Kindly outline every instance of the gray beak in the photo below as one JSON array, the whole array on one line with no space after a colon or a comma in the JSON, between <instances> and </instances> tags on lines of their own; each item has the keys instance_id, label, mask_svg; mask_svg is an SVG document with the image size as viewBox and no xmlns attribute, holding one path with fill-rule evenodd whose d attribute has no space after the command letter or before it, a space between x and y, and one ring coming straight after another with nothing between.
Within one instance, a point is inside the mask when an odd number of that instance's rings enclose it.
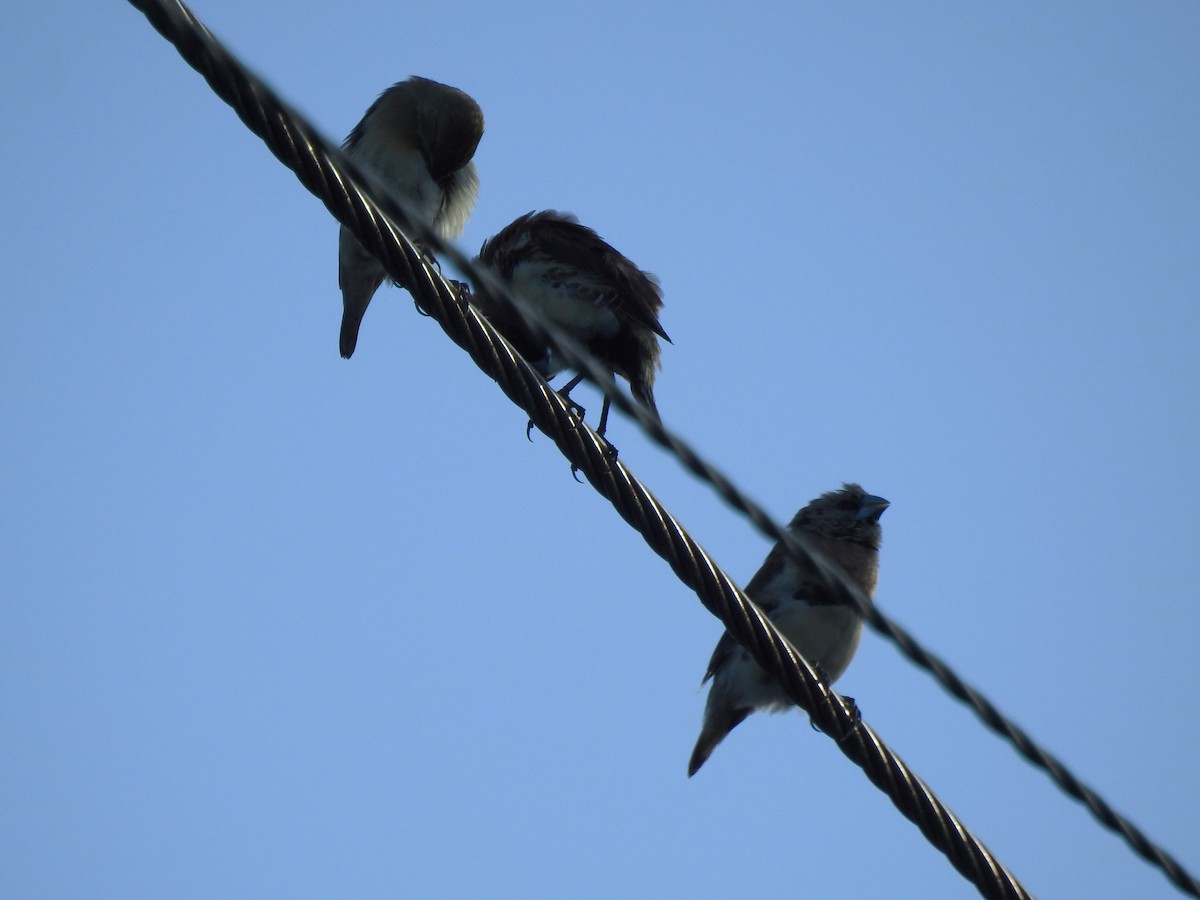
<instances>
[{"instance_id":1,"label":"gray beak","mask_svg":"<svg viewBox=\"0 0 1200 900\"><path fill-rule=\"evenodd\" d=\"M859 510L855 518L861 520L868 519L878 521L883 512L890 506L889 501L881 497L873 495L866 495L863 499Z\"/></svg>"}]
</instances>

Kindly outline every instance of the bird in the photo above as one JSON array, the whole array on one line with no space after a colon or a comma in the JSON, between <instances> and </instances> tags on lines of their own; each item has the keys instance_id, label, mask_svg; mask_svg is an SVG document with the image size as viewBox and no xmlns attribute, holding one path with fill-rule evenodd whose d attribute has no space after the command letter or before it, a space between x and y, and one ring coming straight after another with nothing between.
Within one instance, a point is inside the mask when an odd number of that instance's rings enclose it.
<instances>
[{"instance_id":1,"label":"bird","mask_svg":"<svg viewBox=\"0 0 1200 900\"><path fill-rule=\"evenodd\" d=\"M463 90L415 75L388 88L374 102L341 146L345 153L404 203L407 209L440 236L449 240L460 235L476 201L479 179L472 159L483 133L484 117L478 104ZM343 299L343 315L339 338L340 355L348 360L355 351L361 322L372 297L387 274L381 264L344 225L339 233L339 283Z\"/></svg>"},{"instance_id":2,"label":"bird","mask_svg":"<svg viewBox=\"0 0 1200 900\"><path fill-rule=\"evenodd\" d=\"M523 214L483 243L476 262L490 269L518 297L580 344L604 367L628 381L632 394L655 418L659 417L652 387L660 364L659 338L671 342L658 317L663 295L657 279L637 266L572 215L551 210ZM528 326L513 308L484 291L475 293L472 301L524 358L549 380L568 366L543 337ZM596 434L605 434L610 403L605 396ZM565 400L585 375L580 373L557 391Z\"/></svg>"},{"instance_id":3,"label":"bird","mask_svg":"<svg viewBox=\"0 0 1200 900\"><path fill-rule=\"evenodd\" d=\"M798 563L780 542L775 545L744 590L808 662L818 668L830 685L846 670L858 645L863 622L858 611L829 586L815 565ZM868 598L874 593L878 572L878 555L881 539L880 517L890 504L886 499L866 493L859 484L847 483L839 490L827 492L800 509L788 525L788 530L835 564ZM793 705L774 676L762 669L726 630L718 640L702 684L712 680L706 704L701 732L689 761L688 776L694 775L726 736L754 710L781 711Z\"/></svg>"}]
</instances>

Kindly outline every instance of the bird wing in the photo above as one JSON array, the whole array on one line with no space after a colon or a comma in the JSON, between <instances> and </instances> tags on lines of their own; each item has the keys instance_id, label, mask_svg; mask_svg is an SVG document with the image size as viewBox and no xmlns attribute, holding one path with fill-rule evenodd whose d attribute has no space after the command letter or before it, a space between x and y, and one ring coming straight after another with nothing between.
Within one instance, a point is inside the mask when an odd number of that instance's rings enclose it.
<instances>
[{"instance_id":1,"label":"bird wing","mask_svg":"<svg viewBox=\"0 0 1200 900\"><path fill-rule=\"evenodd\" d=\"M522 217L536 251L555 261L562 262L591 276L598 284L602 301L619 316L650 330L669 342L669 337L658 322L658 311L662 306L662 291L655 277L641 270L631 261L604 240L593 230L580 224L574 217L553 211L543 211Z\"/></svg>"},{"instance_id":2,"label":"bird wing","mask_svg":"<svg viewBox=\"0 0 1200 900\"><path fill-rule=\"evenodd\" d=\"M787 561L787 554L780 545L776 544L769 553L763 564L743 590L769 618L773 618L780 601L779 592L767 590L768 586L777 578ZM740 645L729 632L725 630L719 639L712 655L702 684L712 678Z\"/></svg>"}]
</instances>

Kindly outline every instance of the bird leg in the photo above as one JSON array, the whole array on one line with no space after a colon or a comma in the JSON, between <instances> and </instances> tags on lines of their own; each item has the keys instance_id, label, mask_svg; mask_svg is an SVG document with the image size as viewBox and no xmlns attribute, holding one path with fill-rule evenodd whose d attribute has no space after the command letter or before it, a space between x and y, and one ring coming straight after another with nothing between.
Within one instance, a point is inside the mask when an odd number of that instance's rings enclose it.
<instances>
[{"instance_id":1,"label":"bird leg","mask_svg":"<svg viewBox=\"0 0 1200 900\"><path fill-rule=\"evenodd\" d=\"M582 406L571 400L569 394L584 378L583 374L578 374L565 385L556 391L559 396L569 403L571 410L575 414L582 420L586 411Z\"/></svg>"},{"instance_id":2,"label":"bird leg","mask_svg":"<svg viewBox=\"0 0 1200 900\"><path fill-rule=\"evenodd\" d=\"M605 445L609 463L614 462L617 457L617 448L604 437L606 429L610 405L610 401L606 394L603 401L602 409L596 433ZM555 392L567 402L571 411L582 421L586 412L585 408L570 398L570 391L580 384L585 376L581 374L577 375ZM535 423L530 419L527 425L527 439L532 440L531 433ZM572 466L572 474L577 473L577 467Z\"/></svg>"},{"instance_id":3,"label":"bird leg","mask_svg":"<svg viewBox=\"0 0 1200 900\"><path fill-rule=\"evenodd\" d=\"M568 393L583 380L584 375L578 375L561 388L555 392L566 401L572 413L574 414L582 421L586 411L582 406L571 400ZM535 423L530 419L527 424L527 439L532 440L531 433Z\"/></svg>"},{"instance_id":4,"label":"bird leg","mask_svg":"<svg viewBox=\"0 0 1200 900\"><path fill-rule=\"evenodd\" d=\"M604 437L607 425L607 421L610 405L610 399L606 394L603 401L601 414L596 434L601 437Z\"/></svg>"},{"instance_id":5,"label":"bird leg","mask_svg":"<svg viewBox=\"0 0 1200 900\"><path fill-rule=\"evenodd\" d=\"M608 441L605 436L610 405L610 398L605 394L603 401L602 408L596 434L603 442L606 448L606 454L610 464L616 460L617 454L617 448ZM558 391L559 395L569 401L569 392L583 380L584 376L579 374ZM582 421L585 411L578 403L570 401L572 408Z\"/></svg>"},{"instance_id":6,"label":"bird leg","mask_svg":"<svg viewBox=\"0 0 1200 900\"><path fill-rule=\"evenodd\" d=\"M597 434L603 442L606 448L607 461L610 465L616 461L618 453L617 449L605 436L607 421L610 405L610 398L606 395L604 398L602 408Z\"/></svg>"}]
</instances>

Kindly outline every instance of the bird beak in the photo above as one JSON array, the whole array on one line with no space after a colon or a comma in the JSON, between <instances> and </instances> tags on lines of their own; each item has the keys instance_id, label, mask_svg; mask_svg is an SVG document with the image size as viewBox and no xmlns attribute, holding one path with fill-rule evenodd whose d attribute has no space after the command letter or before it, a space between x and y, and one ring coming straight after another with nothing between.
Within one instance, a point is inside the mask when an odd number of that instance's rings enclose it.
<instances>
[{"instance_id":1,"label":"bird beak","mask_svg":"<svg viewBox=\"0 0 1200 900\"><path fill-rule=\"evenodd\" d=\"M863 499L859 510L856 516L857 520L864 520L868 519L877 521L890 504L887 500L881 497L873 495L866 495Z\"/></svg>"}]
</instances>

